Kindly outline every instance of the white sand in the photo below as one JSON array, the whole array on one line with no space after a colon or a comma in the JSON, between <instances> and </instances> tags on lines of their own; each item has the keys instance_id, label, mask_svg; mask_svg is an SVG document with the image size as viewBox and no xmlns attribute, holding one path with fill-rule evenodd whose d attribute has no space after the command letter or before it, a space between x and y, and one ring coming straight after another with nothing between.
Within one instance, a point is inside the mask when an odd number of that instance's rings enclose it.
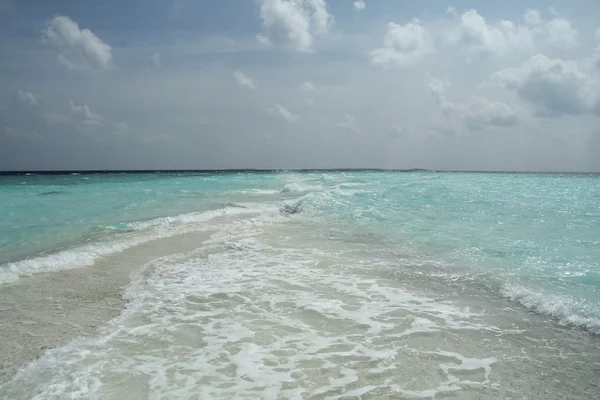
<instances>
[{"instance_id":1,"label":"white sand","mask_svg":"<svg viewBox=\"0 0 600 400\"><path fill-rule=\"evenodd\" d=\"M149 242L110 256L100 260L92 267L37 274L0 286L0 384L10 380L22 367L40 357L45 351L65 344L75 337L89 335L104 323L119 315L126 305L124 291L130 280L131 273L155 258L193 250L209 237L211 233L197 232Z\"/></svg>"}]
</instances>

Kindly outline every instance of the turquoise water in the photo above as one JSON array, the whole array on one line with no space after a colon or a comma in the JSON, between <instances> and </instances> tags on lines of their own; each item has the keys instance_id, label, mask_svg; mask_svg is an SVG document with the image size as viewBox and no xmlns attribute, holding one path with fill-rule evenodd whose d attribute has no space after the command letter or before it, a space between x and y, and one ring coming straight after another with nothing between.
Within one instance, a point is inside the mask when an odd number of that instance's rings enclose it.
<instances>
[{"instance_id":1,"label":"turquoise water","mask_svg":"<svg viewBox=\"0 0 600 400\"><path fill-rule=\"evenodd\" d=\"M144 388L146 395L204 394L206 398L227 398L252 389L265 398L286 392L286 398L322 397L377 392L386 388L411 399L482 386L496 394L508 383L491 378L516 366L500 363L501 354L522 354L529 346L544 355L530 361L544 364L555 361L556 351L576 334L579 342L594 340L600 332L600 175L553 174L342 172L198 174L118 174L0 177L0 282L12 282L35 272L88 267L101 258L152 240L200 230L215 232L210 241L191 253L160 260L144 268L144 279L128 288L135 301L111 332L100 333L102 345L87 343L98 352L93 362L69 346L51 360L70 359L63 372L38 365L31 370L39 378L34 391L50 395L91 393L104 398L117 398L121 387L112 385L117 373L139 364L140 372L131 378ZM222 375L203 374L218 382L237 376L237 383L200 390L190 383L156 382L143 378L152 364L154 373L174 367L203 369L183 351L149 365L148 357L117 361L119 352L139 334L160 348L180 340L205 352L196 354L203 362L223 367ZM369 374L390 373L388 381L370 381L363 364L342 364L326 383L306 371L338 365L334 359L308 359L306 355L352 344L351 349L378 365ZM430 388L408 389L407 383L389 382L403 373L401 364L388 363L390 349L424 357L420 374L438 368L445 379ZM532 344L498 344L497 353L489 354L497 337L531 330L541 337L556 328L559 335L546 354ZM425 351L420 346L440 331L490 345L469 356L448 345L448 337ZM249 315L263 315L262 325L274 328L288 326L282 336L305 332L302 340L292 335L287 342L266 335ZM455 359L456 366L428 366L426 354ZM231 343L237 344L227 361L207 348L226 348ZM385 331L388 338L418 338L417 342L376 343ZM481 374L476 382L448 372L448 368ZM165 343L169 326L177 326L185 318L185 327ZM203 333L192 334L192 319L202 320ZM282 383L291 378L314 386L289 387ZM68 385L76 369L83 377L75 387ZM16 390L24 382L17 380L5 390ZM214 306L210 318L201 313ZM491 336L473 337L483 331ZM361 341L372 334L375 341ZM196 310L200 297L204 308ZM401 334L395 331L408 322ZM272 369L266 360L281 367Z\"/></svg>"},{"instance_id":2,"label":"turquoise water","mask_svg":"<svg viewBox=\"0 0 600 400\"><path fill-rule=\"evenodd\" d=\"M303 174L145 174L30 176L2 177L0 183L0 209L4 210L0 224L0 278L6 281L19 274L18 260L47 255L85 243L102 241L135 229L139 223L158 218L219 209L246 197L267 201L297 201L304 213L335 230L341 226L361 232L370 232L388 241L414 246L415 250L435 256L445 265L427 273L445 276L449 279L464 279L486 285L539 311L554 314L564 321L585 326L598 334L600 327L600 177L594 175L550 174L410 173L359 172L355 173ZM60 265L39 266L48 269L65 267ZM34 265L27 272L36 272Z\"/></svg>"},{"instance_id":3,"label":"turquoise water","mask_svg":"<svg viewBox=\"0 0 600 400\"><path fill-rule=\"evenodd\" d=\"M117 232L129 229L132 223L164 216L172 216L193 211L205 211L212 208L220 208L228 195L273 185L269 176L248 176L225 175L213 176L186 174L87 174L89 175L25 176L0 176L0 207L4 212L0 225L0 264L54 251L58 248L66 248L80 242L89 242L100 240Z\"/></svg>"}]
</instances>

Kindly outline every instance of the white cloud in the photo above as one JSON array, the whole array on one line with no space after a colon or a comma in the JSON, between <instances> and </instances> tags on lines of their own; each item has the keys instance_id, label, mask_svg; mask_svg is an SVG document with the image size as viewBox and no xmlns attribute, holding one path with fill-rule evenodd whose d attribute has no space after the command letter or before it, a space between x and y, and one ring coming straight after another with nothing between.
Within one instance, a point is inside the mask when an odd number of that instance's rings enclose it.
<instances>
[{"instance_id":1,"label":"white cloud","mask_svg":"<svg viewBox=\"0 0 600 400\"><path fill-rule=\"evenodd\" d=\"M282 119L289 123L295 123L299 121L300 117L296 114L293 113L283 106L276 103L273 107L266 109L271 115Z\"/></svg>"},{"instance_id":2,"label":"white cloud","mask_svg":"<svg viewBox=\"0 0 600 400\"><path fill-rule=\"evenodd\" d=\"M257 35L256 38L261 45L266 45L264 46L270 45L272 44L270 40L267 36L261 35Z\"/></svg>"},{"instance_id":3,"label":"white cloud","mask_svg":"<svg viewBox=\"0 0 600 400\"><path fill-rule=\"evenodd\" d=\"M449 34L449 42L453 45L459 47L460 51L471 57L498 55L505 54L508 50L517 49L529 49L533 47L531 30L525 27L518 26L509 21L501 21L495 25L489 24L486 19L475 10L467 10L460 18L460 25Z\"/></svg>"},{"instance_id":4,"label":"white cloud","mask_svg":"<svg viewBox=\"0 0 600 400\"><path fill-rule=\"evenodd\" d=\"M414 64L430 53L434 51L433 41L428 33L418 20L414 20L404 25L401 25L391 22L387 26L387 32L384 38L383 47L372 51L370 53L372 63L386 67L406 67Z\"/></svg>"},{"instance_id":5,"label":"white cloud","mask_svg":"<svg viewBox=\"0 0 600 400\"><path fill-rule=\"evenodd\" d=\"M503 20L493 23L489 22L475 10L469 10L461 15L459 26L450 30L448 37L449 44L458 48L460 52L466 55L468 62L477 57L501 56L513 51L522 52L532 52L535 48L535 43L539 40L549 46L557 48L571 48L578 45L578 32L572 26L571 22L563 18L557 17L550 20L544 20L540 12L536 10L529 9L523 14L524 26L507 20Z\"/></svg>"},{"instance_id":6,"label":"white cloud","mask_svg":"<svg viewBox=\"0 0 600 400\"><path fill-rule=\"evenodd\" d=\"M526 25L531 26L536 26L541 24L542 23L542 19L541 15L539 11L535 10L527 9L523 17L526 24Z\"/></svg>"},{"instance_id":7,"label":"white cloud","mask_svg":"<svg viewBox=\"0 0 600 400\"><path fill-rule=\"evenodd\" d=\"M344 113L344 120L336 125L338 128L346 130L357 133L361 133L361 131L357 124L357 120L356 117L348 113Z\"/></svg>"},{"instance_id":8,"label":"white cloud","mask_svg":"<svg viewBox=\"0 0 600 400\"><path fill-rule=\"evenodd\" d=\"M334 20L327 10L326 0L261 0L260 14L265 30L265 35L259 37L260 42L279 44L289 47L300 52L309 52L313 50L315 36L327 33Z\"/></svg>"},{"instance_id":9,"label":"white cloud","mask_svg":"<svg viewBox=\"0 0 600 400\"><path fill-rule=\"evenodd\" d=\"M536 109L538 115L553 117L565 115L573 115L594 113L600 116L600 82L599 77L592 74L581 67L578 62L566 60L549 58L543 55L537 55L516 68L507 68L494 74L494 79L507 89L515 91L519 97L533 105Z\"/></svg>"},{"instance_id":10,"label":"white cloud","mask_svg":"<svg viewBox=\"0 0 600 400\"><path fill-rule=\"evenodd\" d=\"M431 78L428 85L431 94L444 113L450 116L456 117L470 128L482 129L488 126L496 126L498 127L516 125L518 121L516 111L506 103L491 101L485 98L479 97L467 104L455 103L451 102L446 99L446 90L448 87L448 83L436 78Z\"/></svg>"},{"instance_id":11,"label":"white cloud","mask_svg":"<svg viewBox=\"0 0 600 400\"><path fill-rule=\"evenodd\" d=\"M354 4L354 8L359 11L363 10L366 8L366 4L365 4L364 0L357 0L352 4Z\"/></svg>"},{"instance_id":12,"label":"white cloud","mask_svg":"<svg viewBox=\"0 0 600 400\"><path fill-rule=\"evenodd\" d=\"M549 45L560 48L570 48L578 45L578 36L579 34L577 30L573 29L571 22L562 18L554 18L546 23L545 28L546 40Z\"/></svg>"},{"instance_id":13,"label":"white cloud","mask_svg":"<svg viewBox=\"0 0 600 400\"><path fill-rule=\"evenodd\" d=\"M312 9L312 22L313 28L316 34L322 34L327 33L334 20L333 16L328 12L326 0L304 0Z\"/></svg>"},{"instance_id":14,"label":"white cloud","mask_svg":"<svg viewBox=\"0 0 600 400\"><path fill-rule=\"evenodd\" d=\"M30 92L19 90L16 95L16 102L19 104L29 106L34 106L38 104L41 98L40 95Z\"/></svg>"},{"instance_id":15,"label":"white cloud","mask_svg":"<svg viewBox=\"0 0 600 400\"><path fill-rule=\"evenodd\" d=\"M158 53L153 53L150 59L156 67L161 65L161 57L160 53L156 52Z\"/></svg>"},{"instance_id":16,"label":"white cloud","mask_svg":"<svg viewBox=\"0 0 600 400\"><path fill-rule=\"evenodd\" d=\"M516 125L518 121L518 118L515 110L506 103L490 101L486 99L477 99L477 100L469 104L464 117L465 123L469 126L475 128L489 126L503 127Z\"/></svg>"},{"instance_id":17,"label":"white cloud","mask_svg":"<svg viewBox=\"0 0 600 400\"><path fill-rule=\"evenodd\" d=\"M312 82L306 81L299 85L299 88L304 91L314 93L318 92L318 90L315 85Z\"/></svg>"},{"instance_id":18,"label":"white cloud","mask_svg":"<svg viewBox=\"0 0 600 400\"><path fill-rule=\"evenodd\" d=\"M79 105L75 104L72 100L69 100L69 106L68 113L73 119L89 125L97 125L102 124L103 120L97 113L92 112L88 105Z\"/></svg>"},{"instance_id":19,"label":"white cloud","mask_svg":"<svg viewBox=\"0 0 600 400\"><path fill-rule=\"evenodd\" d=\"M544 7L531 3L502 8L475 4L484 21L471 21L466 35L459 36L466 10L464 3L438 4L438 12L424 12L414 8L398 10L395 4L369 3L369 10L354 11L354 0L338 3L327 2L329 12L343 19L343 33L324 23L323 13L314 16L314 7L306 0L270 1L272 8L281 3L300 12L301 30L294 28L295 19L275 22L263 31L260 7L268 1L252 0L259 25L252 36L261 33L272 43L303 51L322 50L324 54L265 52L253 37L242 34L232 39L222 36L198 39L195 31L184 34L165 26L164 35L142 38L118 31L110 34L73 14L81 29L88 28L113 47L111 62L119 64L119 69L107 73L73 76L74 80L48 78L46 60L51 66L59 54L74 67L101 68L65 45L58 49L48 40L43 53L31 55L35 40L13 51L24 53L9 64L28 66L2 78L10 92L2 109L0 132L6 125L22 131L37 131L47 138L91 140L111 132L129 132L117 139L128 143L136 137L170 132L170 154L179 154L172 148L203 149L202 160L214 157L216 167L233 162L251 166L262 163L278 166L296 158L288 155L319 143L319 155L301 155L296 159L310 165L332 156L331 166L349 161L352 165L380 164L388 153L390 166L415 163L427 166L454 160L475 168L492 165L488 158L509 160L518 153L528 160L537 157L539 146L559 153L563 147L538 140L541 131L574 142L598 124L594 95L581 93L597 91L600 68L592 72L592 49L600 44L592 41L598 24L585 18L580 8L564 8L563 24ZM489 79L493 72L519 66L538 52L559 60L578 56L574 68L582 77L569 78L577 84L575 111L553 111L552 99L534 98L530 85L536 79L555 86L567 85L563 65L543 67L517 78ZM273 135L278 129L291 132L299 148L288 150L289 139L275 135L263 140L263 134ZM491 56L485 63L467 65L461 60L483 54ZM396 134L406 135L391 147L385 137ZM382 70L380 66L413 66L404 70ZM559 32L561 27L568 33L555 40L549 32ZM536 115L568 115L564 118L538 119ZM561 52L578 40L580 48ZM473 135L475 129L489 129L485 135ZM116 34L128 48L117 48ZM176 156L165 161L179 163L184 157ZM446 36L463 39L449 43L444 40ZM427 82L427 71L439 78ZM523 161L522 166L536 166L534 161ZM482 80L488 79L488 86L477 86ZM574 155L579 150L566 145ZM198 158L190 155L190 166ZM520 166L506 161L503 166ZM580 36L568 34L578 29ZM154 159L141 152L143 159ZM547 157L551 165L554 154ZM410 19L418 15L422 21Z\"/></svg>"},{"instance_id":20,"label":"white cloud","mask_svg":"<svg viewBox=\"0 0 600 400\"><path fill-rule=\"evenodd\" d=\"M592 68L595 68L600 69L600 29L599 27L595 34L595 39L597 43L596 47L595 48L592 53L591 60L592 64Z\"/></svg>"},{"instance_id":21,"label":"white cloud","mask_svg":"<svg viewBox=\"0 0 600 400\"><path fill-rule=\"evenodd\" d=\"M238 70L234 72L234 77L238 83L242 86L247 87L251 89L256 89L257 87L251 78L245 75L245 74Z\"/></svg>"},{"instance_id":22,"label":"white cloud","mask_svg":"<svg viewBox=\"0 0 600 400\"><path fill-rule=\"evenodd\" d=\"M448 85L447 83L439 79L435 78L431 78L428 84L428 87L431 93L435 98L437 103L442 105L445 101L445 91Z\"/></svg>"},{"instance_id":23,"label":"white cloud","mask_svg":"<svg viewBox=\"0 0 600 400\"><path fill-rule=\"evenodd\" d=\"M57 16L47 22L46 26L42 31L42 37L45 42L55 45L62 51L59 57L59 61L64 65L70 69L88 69L92 68L109 69L112 64L112 58L111 47L100 39L88 29L81 30L76 22L65 16Z\"/></svg>"},{"instance_id":24,"label":"white cloud","mask_svg":"<svg viewBox=\"0 0 600 400\"><path fill-rule=\"evenodd\" d=\"M44 102L39 94L20 90L15 93L14 101L18 108L14 109L12 115L2 116L10 129L4 133L12 137L29 138L39 136L36 132L43 133L44 137L51 137L54 133L61 132L65 133L70 132L76 133L80 132L93 133L126 133L129 129L129 124L122 121L114 121L104 118L94 111L86 104L79 104L71 99L64 103L53 98Z\"/></svg>"}]
</instances>

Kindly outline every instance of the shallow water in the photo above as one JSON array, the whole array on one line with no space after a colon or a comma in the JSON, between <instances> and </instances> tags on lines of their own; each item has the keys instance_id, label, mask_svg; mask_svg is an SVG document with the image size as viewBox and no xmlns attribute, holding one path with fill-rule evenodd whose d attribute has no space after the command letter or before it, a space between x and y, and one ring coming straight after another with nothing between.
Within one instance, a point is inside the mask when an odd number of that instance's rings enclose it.
<instances>
[{"instance_id":1,"label":"shallow water","mask_svg":"<svg viewBox=\"0 0 600 400\"><path fill-rule=\"evenodd\" d=\"M127 290L131 302L122 315L94 334L51 351L0 389L9 398L212 398L598 398L600 365L599 214L600 178L588 175L464 174L437 173L307 173L152 176L94 176L82 183L84 176L60 177L70 184L65 194L34 195L55 190L55 177L17 177L26 184L4 183L0 200L13 214L2 222L2 229L19 231L3 243L5 262L0 271L5 282L36 271L86 267L101 257L145 241L196 231L216 232L194 250L155 260L139 268ZM36 218L55 218L37 232L34 227ZM21 241L35 230L35 250ZM107 226L114 227L96 235L77 236ZM64 230L61 237L52 234L52 229Z\"/></svg>"}]
</instances>

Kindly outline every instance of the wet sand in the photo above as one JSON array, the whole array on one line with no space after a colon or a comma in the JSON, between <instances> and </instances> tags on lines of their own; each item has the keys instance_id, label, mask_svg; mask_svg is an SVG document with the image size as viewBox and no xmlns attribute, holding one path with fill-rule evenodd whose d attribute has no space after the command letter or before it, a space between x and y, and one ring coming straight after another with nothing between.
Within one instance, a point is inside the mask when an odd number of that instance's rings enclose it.
<instances>
[{"instance_id":1,"label":"wet sand","mask_svg":"<svg viewBox=\"0 0 600 400\"><path fill-rule=\"evenodd\" d=\"M46 350L64 345L74 338L91 334L100 326L119 315L126 306L127 300L124 295L132 273L156 258L193 250L211 236L209 232L195 232L152 241L131 248L104 258L91 267L36 274L7 284L0 285L0 358L0 385L8 381L25 366L43 355Z\"/></svg>"}]
</instances>

